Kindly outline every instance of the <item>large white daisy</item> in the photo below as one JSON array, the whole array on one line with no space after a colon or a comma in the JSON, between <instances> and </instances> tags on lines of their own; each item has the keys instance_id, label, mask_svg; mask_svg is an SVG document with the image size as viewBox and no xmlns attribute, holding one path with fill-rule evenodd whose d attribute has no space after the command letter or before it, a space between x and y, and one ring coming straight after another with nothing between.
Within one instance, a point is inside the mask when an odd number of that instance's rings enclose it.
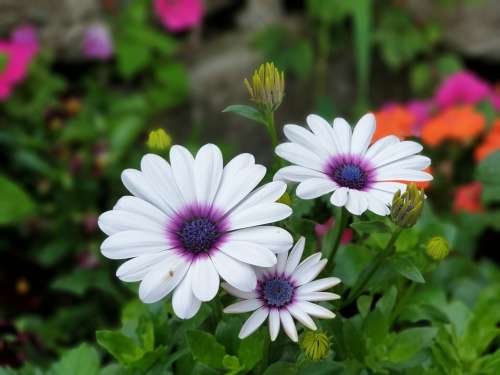
<instances>
[{"instance_id":1,"label":"large white daisy","mask_svg":"<svg viewBox=\"0 0 500 375\"><path fill-rule=\"evenodd\" d=\"M141 170L127 169L122 174L122 180L125 186L134 196L123 196L112 210L104 213L99 218L99 227L109 236L101 245L102 254L111 259L131 259L122 264L117 271L117 275L122 281L131 282L140 281L139 296L146 303L153 303L163 298L173 291L172 303L175 314L184 319L194 316L200 307L201 302L213 299L219 289L219 276L236 288L246 291L252 291L256 285L256 275L252 266L271 267L277 262L275 254L288 250L293 245L293 239L287 231L278 227L265 225L288 217L292 212L289 206L275 202L284 192L287 186L282 182L270 182L254 190L265 175L266 167L256 164L251 154L239 154L224 167L221 152L215 145L207 144L201 148L194 158L188 150L181 146L172 146L170 153L170 164L158 155L150 154L144 156L141 161Z\"/></svg>"},{"instance_id":2,"label":"large white daisy","mask_svg":"<svg viewBox=\"0 0 500 375\"><path fill-rule=\"evenodd\" d=\"M354 129L342 118L336 118L331 125L318 115L308 115L307 121L310 131L298 125L285 125L284 132L290 142L278 145L276 149L277 155L295 165L284 167L276 173L273 180L281 180L299 182L296 193L301 199L311 199L334 192L329 199L332 204L340 207L345 206L352 214L359 215L368 210L380 215L389 215L388 206L397 190L405 191L407 185L398 181L432 181L432 176L422 170L431 164L430 158L418 154L423 148L419 143L412 141L400 141L396 136L390 135L380 139L370 146L376 126L374 114L366 114L359 120Z\"/></svg>"},{"instance_id":3,"label":"large white daisy","mask_svg":"<svg viewBox=\"0 0 500 375\"><path fill-rule=\"evenodd\" d=\"M309 329L314 330L318 329L310 316L326 319L334 318L335 314L321 305L312 303L312 301L323 301L339 299L339 295L323 291L340 283L340 279L335 277L324 278L313 281L316 276L322 271L326 264L327 260L321 258L321 253L314 253L299 264L304 249L305 239L301 237L289 254L285 253L278 254L278 263L269 269L258 269L258 277L257 288L251 292L241 291L223 282L223 288L229 293L243 300L224 308L225 313L240 313L253 312L242 327L238 337L242 339L250 335L256 330L268 319L270 337L273 342L278 335L281 325L290 339L296 342L298 338L297 330L293 318L300 322Z\"/></svg>"}]
</instances>

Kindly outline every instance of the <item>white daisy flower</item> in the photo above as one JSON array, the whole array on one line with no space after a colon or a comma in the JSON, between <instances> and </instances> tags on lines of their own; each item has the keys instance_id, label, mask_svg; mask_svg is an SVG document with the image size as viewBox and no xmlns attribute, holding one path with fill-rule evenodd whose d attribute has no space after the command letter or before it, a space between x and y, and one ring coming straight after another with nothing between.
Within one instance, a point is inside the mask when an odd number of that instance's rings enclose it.
<instances>
[{"instance_id":1,"label":"white daisy flower","mask_svg":"<svg viewBox=\"0 0 500 375\"><path fill-rule=\"evenodd\" d=\"M117 277L126 282L140 281L139 296L144 303L153 303L163 298L173 291L172 303L174 312L178 317L186 319L195 315L203 301L208 301L214 298L219 288L219 276L236 288L251 292L256 286L256 275L252 266L271 267L277 262L275 254L288 250L293 245L293 239L287 231L278 227L265 225L288 217L292 212L289 206L274 202L287 190L284 182L270 182L254 190L265 175L266 167L256 164L252 155L242 154L235 157L224 168L221 152L215 145L207 144L200 149L195 158L183 146L172 146L170 153L170 164L158 155L148 154L141 159L141 170L127 169L122 174L122 180L125 186L134 196L125 196L118 201L113 210L103 213L99 218L99 227L109 236L101 245L102 254L111 259L131 259L122 264L117 271Z\"/></svg>"},{"instance_id":2,"label":"white daisy flower","mask_svg":"<svg viewBox=\"0 0 500 375\"><path fill-rule=\"evenodd\" d=\"M321 253L314 253L299 264L304 249L305 239L301 237L289 254L285 253L278 254L278 261L276 265L267 269L259 269L258 276L257 288L251 292L239 290L223 282L223 288L229 293L243 300L224 308L225 313L244 313L254 311L243 325L239 334L241 340L256 331L268 318L270 338L273 342L277 337L281 326L292 341L297 342L298 336L293 317L309 329L314 330L318 329L310 316L326 319L335 318L335 313L311 301L323 301L339 299L339 295L323 291L336 285L342 281L338 278L330 277L312 281L323 269L327 263L327 259L321 259Z\"/></svg>"},{"instance_id":3,"label":"white daisy flower","mask_svg":"<svg viewBox=\"0 0 500 375\"><path fill-rule=\"evenodd\" d=\"M374 115L369 113L363 116L352 131L349 124L342 118L336 118L332 125L318 115L309 115L306 120L311 131L296 125L285 125L284 132L290 142L281 144L275 150L277 155L295 165L284 167L274 176L274 180L281 180L299 182L296 193L301 199L312 199L333 192L330 198L332 204L339 207L343 206L354 215L360 215L368 209L376 214L385 216L389 214L388 206L397 190L405 191L407 185L399 181L432 181L432 176L422 170L431 164L430 158L418 154L423 148L419 143L412 141L400 141L396 136L390 135L380 139L370 146L376 126Z\"/></svg>"}]
</instances>

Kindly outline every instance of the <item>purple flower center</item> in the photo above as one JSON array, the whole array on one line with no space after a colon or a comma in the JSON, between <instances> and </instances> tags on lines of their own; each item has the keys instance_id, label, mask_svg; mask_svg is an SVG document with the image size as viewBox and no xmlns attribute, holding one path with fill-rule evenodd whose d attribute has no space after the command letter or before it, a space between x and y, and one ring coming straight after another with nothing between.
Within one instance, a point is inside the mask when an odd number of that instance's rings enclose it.
<instances>
[{"instance_id":1,"label":"purple flower center","mask_svg":"<svg viewBox=\"0 0 500 375\"><path fill-rule=\"evenodd\" d=\"M337 156L332 159L327 166L325 172L335 182L342 187L359 190L363 190L369 186L372 181L372 173L371 169L366 161L354 155L348 155L346 156Z\"/></svg>"},{"instance_id":2,"label":"purple flower center","mask_svg":"<svg viewBox=\"0 0 500 375\"><path fill-rule=\"evenodd\" d=\"M262 282L260 286L260 291L261 297L269 307L279 308L288 305L292 301L294 292L294 286L291 282L286 279L275 276Z\"/></svg>"},{"instance_id":3,"label":"purple flower center","mask_svg":"<svg viewBox=\"0 0 500 375\"><path fill-rule=\"evenodd\" d=\"M184 222L177 234L180 241L184 249L193 254L206 253L210 251L221 235L217 224L209 218L205 218L195 218Z\"/></svg>"}]
</instances>

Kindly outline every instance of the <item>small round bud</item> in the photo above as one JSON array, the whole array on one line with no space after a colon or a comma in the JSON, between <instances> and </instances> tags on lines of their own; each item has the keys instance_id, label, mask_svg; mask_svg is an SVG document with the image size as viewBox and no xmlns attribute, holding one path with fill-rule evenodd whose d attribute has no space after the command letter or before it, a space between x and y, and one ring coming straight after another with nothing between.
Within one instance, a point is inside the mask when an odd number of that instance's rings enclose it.
<instances>
[{"instance_id":1,"label":"small round bud","mask_svg":"<svg viewBox=\"0 0 500 375\"><path fill-rule=\"evenodd\" d=\"M262 110L273 112L278 108L282 101L284 96L285 86L284 72L277 69L273 63L266 63L261 65L254 73L252 77L252 82L250 83L248 79L244 79L244 84L248 90L251 100Z\"/></svg>"},{"instance_id":2,"label":"small round bud","mask_svg":"<svg viewBox=\"0 0 500 375\"><path fill-rule=\"evenodd\" d=\"M425 197L423 189L418 189L414 183L411 183L402 195L399 190L395 193L391 207L391 219L394 223L403 228L409 228L414 226L421 214Z\"/></svg>"},{"instance_id":3,"label":"small round bud","mask_svg":"<svg viewBox=\"0 0 500 375\"><path fill-rule=\"evenodd\" d=\"M310 360L316 361L321 360L327 357L330 352L330 346L331 344L330 339L325 332L319 331L307 331L302 337L300 342L300 346L306 358Z\"/></svg>"},{"instance_id":4,"label":"small round bud","mask_svg":"<svg viewBox=\"0 0 500 375\"><path fill-rule=\"evenodd\" d=\"M172 141L170 134L166 133L164 129L159 128L150 132L148 137L147 144L148 148L155 151L161 151L168 150L171 145Z\"/></svg>"},{"instance_id":5,"label":"small round bud","mask_svg":"<svg viewBox=\"0 0 500 375\"><path fill-rule=\"evenodd\" d=\"M441 260L446 258L449 252L449 246L448 242L445 238L440 236L432 237L428 242L426 246L426 252L428 256L437 261Z\"/></svg>"}]
</instances>

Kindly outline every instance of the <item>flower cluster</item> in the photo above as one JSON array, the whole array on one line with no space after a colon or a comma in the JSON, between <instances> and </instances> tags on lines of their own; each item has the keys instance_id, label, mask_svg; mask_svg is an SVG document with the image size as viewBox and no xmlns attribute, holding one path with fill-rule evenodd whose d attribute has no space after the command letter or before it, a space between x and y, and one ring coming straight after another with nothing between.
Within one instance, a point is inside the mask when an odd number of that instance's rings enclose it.
<instances>
[{"instance_id":1,"label":"flower cluster","mask_svg":"<svg viewBox=\"0 0 500 375\"><path fill-rule=\"evenodd\" d=\"M315 114L307 117L309 130L297 125L286 125L283 132L290 141L277 146L276 154L294 164L282 168L275 175L273 181L257 187L266 174L266 168L256 163L252 154L242 154L235 157L224 166L221 152L217 146L210 144L203 146L194 156L184 147L176 145L171 148L169 162L157 155L147 154L141 159L141 170L127 169L122 174L122 182L132 195L121 197L112 210L101 214L98 222L101 230L109 236L101 245L102 254L111 259L129 259L117 269L117 277L126 282L140 281L139 296L144 303L157 302L172 293L172 309L179 318L188 319L197 313L202 303L214 299L218 292L221 278L225 281L222 286L228 293L243 299L225 308L226 313L254 312L240 330L240 339L250 335L268 318L271 341L275 340L281 326L292 341L299 341L294 319L313 331L317 328L311 317L331 318L335 316L330 310L313 302L334 300L341 297L326 290L340 283L340 279L331 276L315 280L327 264L321 253L314 253L301 262L306 239L301 237L290 252L293 242L292 235L287 230L272 224L290 216L293 212L288 205L278 202L288 188L285 182L298 182L297 195L303 199L312 199L331 193L330 202L359 216L368 210L380 215L387 215L395 191L405 191L406 185L397 180L426 181L433 177L422 170L430 165L430 159L418 154L423 146L411 141L401 141L395 136L387 136L370 145L376 129L375 118L371 113L361 118L353 130L343 118L338 118L331 124ZM411 189L410 198L416 194Z\"/></svg>"}]
</instances>

